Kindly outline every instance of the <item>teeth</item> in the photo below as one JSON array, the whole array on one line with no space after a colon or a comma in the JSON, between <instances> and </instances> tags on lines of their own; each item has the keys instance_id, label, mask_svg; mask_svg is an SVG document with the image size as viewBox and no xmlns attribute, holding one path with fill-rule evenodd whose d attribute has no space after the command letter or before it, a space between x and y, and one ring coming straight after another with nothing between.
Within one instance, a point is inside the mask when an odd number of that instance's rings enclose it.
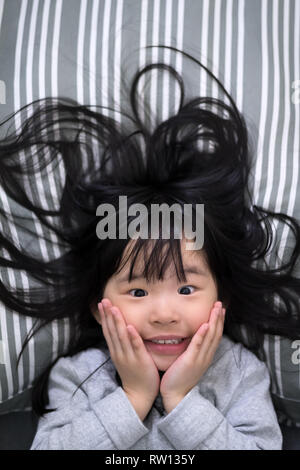
<instances>
[{"instance_id":1,"label":"teeth","mask_svg":"<svg viewBox=\"0 0 300 470\"><path fill-rule=\"evenodd\" d=\"M159 344L178 344L182 342L184 340L182 339L177 340L173 339L174 340L152 340L152 342Z\"/></svg>"}]
</instances>

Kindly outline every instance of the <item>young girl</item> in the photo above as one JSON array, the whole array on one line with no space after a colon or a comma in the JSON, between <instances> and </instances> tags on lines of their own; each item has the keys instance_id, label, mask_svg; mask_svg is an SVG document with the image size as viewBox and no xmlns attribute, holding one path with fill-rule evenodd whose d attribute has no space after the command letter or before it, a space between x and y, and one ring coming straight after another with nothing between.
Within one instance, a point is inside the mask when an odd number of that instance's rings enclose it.
<instances>
[{"instance_id":1,"label":"young girl","mask_svg":"<svg viewBox=\"0 0 300 470\"><path fill-rule=\"evenodd\" d=\"M51 372L49 383L50 405L58 409L40 419L38 430L31 449L241 449L281 449L281 434L269 392L269 378L266 366L240 344L234 344L227 336L222 337L225 310L218 298L217 283L207 264L204 253L187 251L181 243L182 272L186 277L185 282L178 280L172 259L162 280L147 281L144 273L146 252L142 251L136 259L136 269L131 276L128 264L108 280L103 293L104 297L94 315L101 326L108 348L91 348L72 357L60 359ZM74 392L79 385L96 367L97 371L80 391ZM149 257L154 253L150 242ZM118 382L115 375L116 369L120 378Z\"/></svg>"},{"instance_id":2,"label":"young girl","mask_svg":"<svg viewBox=\"0 0 300 470\"><path fill-rule=\"evenodd\" d=\"M39 319L38 329L55 319L69 317L77 325L77 333L63 357L58 356L36 382L33 392L33 408L40 418L32 449L281 449L281 436L269 392L269 379L263 356L263 334L280 334L293 338L300 336L300 327L297 297L300 292L300 281L291 274L299 255L300 233L297 221L286 215L273 213L252 205L248 184L250 165L246 126L233 101L218 81L230 104L211 98L196 98L185 103L183 81L175 70L163 64L152 64L137 73L133 80L130 95L133 116L124 112L121 124L101 113L67 100L36 102L38 108L17 136L10 136L0 144L0 176L3 187L17 202L35 213L44 226L54 231L66 252L58 259L42 261L18 248L1 233L1 240L13 259L0 258L1 265L24 269L42 285L33 292L7 290L2 284L2 302L21 313ZM160 219L158 239L125 235L118 196L126 196L129 208L141 203L148 211L147 227L151 226L151 207L156 204L191 206L195 214L197 204L204 204L204 246L200 249L188 250L184 232L178 240L174 219L170 219L170 236L164 239ZM154 67L170 72L181 86L181 102L177 113L151 131L140 117L136 90L140 77ZM56 159L64 163L66 181L58 210L47 210L35 206L22 185L22 177L43 169ZM271 215L290 225L295 235L295 247L287 263L272 271L266 264L261 270L255 263L264 260L271 245L272 235L268 219ZM115 208L117 236L98 237L96 228L105 215L97 216L97 209L102 203ZM17 151L29 149L30 156L23 166L17 158ZM135 219L129 210L126 217L127 228ZM29 164L36 154L45 158L34 165ZM274 303L275 294L280 297L282 303ZM56 217L51 224L49 216Z\"/></svg>"}]
</instances>

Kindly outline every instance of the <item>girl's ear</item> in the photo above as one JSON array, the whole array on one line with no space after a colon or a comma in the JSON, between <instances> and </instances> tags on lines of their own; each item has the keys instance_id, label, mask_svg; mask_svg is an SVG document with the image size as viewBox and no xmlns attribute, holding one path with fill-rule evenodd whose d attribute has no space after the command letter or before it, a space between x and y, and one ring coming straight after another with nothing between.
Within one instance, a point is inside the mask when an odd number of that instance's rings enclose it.
<instances>
[{"instance_id":1,"label":"girl's ear","mask_svg":"<svg viewBox=\"0 0 300 470\"><path fill-rule=\"evenodd\" d=\"M97 301L95 300L90 304L90 308L91 312L95 319L99 324L101 324L100 313L99 313Z\"/></svg>"}]
</instances>

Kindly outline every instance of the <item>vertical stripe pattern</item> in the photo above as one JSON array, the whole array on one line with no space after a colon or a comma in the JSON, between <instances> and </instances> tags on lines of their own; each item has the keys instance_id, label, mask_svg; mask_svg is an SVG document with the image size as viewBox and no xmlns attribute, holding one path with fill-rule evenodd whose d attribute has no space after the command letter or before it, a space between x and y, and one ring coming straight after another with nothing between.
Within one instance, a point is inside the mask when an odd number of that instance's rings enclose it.
<instances>
[{"instance_id":1,"label":"vertical stripe pattern","mask_svg":"<svg viewBox=\"0 0 300 470\"><path fill-rule=\"evenodd\" d=\"M0 0L0 61L7 66L0 70L0 83L6 94L5 103L0 98L0 119L34 99L50 96L68 96L83 104L105 106L104 112L118 120L123 119L117 111L122 104L122 70L133 71L151 61L163 61L174 66L185 80L187 96L208 95L224 98L221 92L204 71L172 51L162 51L157 48L145 49L147 45L167 44L182 49L194 56L217 75L244 114L253 138L255 153L253 163L253 195L255 204L300 218L299 193L299 153L300 105L297 101L297 84L300 79L300 2L295 0L200 0L193 2L182 0L72 0L72 9L69 0ZM19 369L15 368L16 358L26 335L33 325L33 319L25 319L1 305L0 314L0 338L5 364L0 363L0 414L6 401L28 390L36 376L50 360L67 347L72 336L72 327L69 321L55 322L32 339L25 351ZM300 366L291 362L293 350L289 340L275 336L265 336L267 362L272 378L272 392L278 406L291 421L300 423ZM140 81L138 90L142 99L149 103L154 116L159 120L167 119L177 108L179 103L179 89L166 72L153 71ZM64 168L59 164L53 176L50 166L47 174L38 174L34 180L29 178L24 183L28 196L44 208L57 207L65 179ZM26 245L45 260L60 256L55 236L30 214L26 212L37 234L41 235L39 244L32 246L28 235L15 226L13 217L0 221L0 230L6 230L13 237L17 246ZM276 232L280 258L285 259L294 243L289 228L283 228L276 220L272 229ZM2 282L27 289L35 284L24 273L4 268L0 273ZM0 204L10 215L18 211L17 205L0 189ZM275 240L268 260L271 266L275 266ZM26 116L17 115L14 124L17 129ZM51 244L42 240L44 234L51 239ZM27 155L20 153L19 157L22 161ZM98 154L95 147L95 161Z\"/></svg>"}]
</instances>

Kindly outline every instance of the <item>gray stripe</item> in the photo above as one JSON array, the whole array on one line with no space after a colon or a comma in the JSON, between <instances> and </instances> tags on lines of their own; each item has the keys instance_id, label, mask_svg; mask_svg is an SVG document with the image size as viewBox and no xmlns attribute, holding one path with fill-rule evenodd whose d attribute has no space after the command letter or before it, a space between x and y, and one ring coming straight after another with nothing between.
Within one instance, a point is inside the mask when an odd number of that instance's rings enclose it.
<instances>
[{"instance_id":1,"label":"gray stripe","mask_svg":"<svg viewBox=\"0 0 300 470\"><path fill-rule=\"evenodd\" d=\"M291 183L299 190L295 175L299 174L298 162L299 156L299 106L286 101L292 94L291 81L299 79L299 5L295 0L275 1L254 0L241 2L237 0L200 0L196 2L169 1L103 0L96 2L69 0L46 2L13 0L4 3L3 16L0 32L0 61L6 65L0 70L0 78L6 85L6 104L0 104L0 119L28 101L32 90L35 98L51 94L74 97L86 103L114 105L120 101L118 69L119 43L121 48L121 62L129 77L143 61L139 46L143 46L142 31L146 32L146 44L169 43L179 46L178 27L184 21L183 48L207 64L225 84L244 112L253 137L254 150L257 149L254 187L256 203L275 210L276 198L280 196L276 210L289 211L300 219L300 207L294 205L299 198L299 192L294 193ZM30 384L32 379L50 359L65 347L73 333L68 320L49 328L38 336L33 343L35 360L30 358L29 351L25 351L21 370L18 375L14 369L18 336L23 340L28 328L24 318L13 317L10 311L3 308L1 324L10 335L9 348L10 364L0 366L2 394L3 400ZM295 383L299 385L299 368L289 368L291 345L285 340L269 336L266 345L274 393L288 395L295 391ZM159 119L174 110L176 85L164 75L158 75L156 92L152 98ZM183 74L189 96L199 94L201 79L207 80L204 73L183 59ZM14 90L15 64L15 48L21 9L26 13L20 54L19 101L18 89ZM59 197L63 184L56 175L56 179L43 178L47 207L53 207L56 201L50 198L54 189ZM277 228L278 244L284 260L293 245L291 234L284 240L283 228L280 224ZM37 5L37 16L32 67L25 73L28 62L28 42L34 24L32 14ZM147 63L157 56L161 61L168 56L171 64L181 63L177 55L148 49L145 53ZM45 47L42 51L42 20L50 6ZM36 182L31 180L30 185L36 203L43 204ZM44 256L50 258L57 256L52 243L46 243ZM13 272L18 287L25 282L20 273ZM29 248L30 240L17 228L19 239L26 242ZM209 79L204 94L215 93ZM149 103L154 82L147 89L145 97ZM31 245L31 249L41 256L42 246ZM97 13L97 30L92 36L92 27ZM275 252L270 255L270 266L275 265ZM8 272L3 270L2 277L9 284ZM78 65L78 53L81 49L83 62ZM140 22L146 6L145 24ZM184 4L184 19L178 14ZM122 31L116 31L116 24L122 24ZM7 221L3 221L6 230L11 231ZM59 12L62 5L61 22L59 26ZM9 201L12 210L16 210L16 205ZM289 19L284 23L288 6ZM33 279L28 279L29 285L34 286ZM96 77L91 77L90 71L96 72ZM283 181L282 198L279 191ZM56 350L55 335L59 339ZM45 69L41 70L44 56ZM58 64L54 57L58 51ZM168 85L169 96L164 93ZM220 27L215 21L220 17ZM4 329L0 334L3 340ZM58 40L59 51L55 45Z\"/></svg>"}]
</instances>

